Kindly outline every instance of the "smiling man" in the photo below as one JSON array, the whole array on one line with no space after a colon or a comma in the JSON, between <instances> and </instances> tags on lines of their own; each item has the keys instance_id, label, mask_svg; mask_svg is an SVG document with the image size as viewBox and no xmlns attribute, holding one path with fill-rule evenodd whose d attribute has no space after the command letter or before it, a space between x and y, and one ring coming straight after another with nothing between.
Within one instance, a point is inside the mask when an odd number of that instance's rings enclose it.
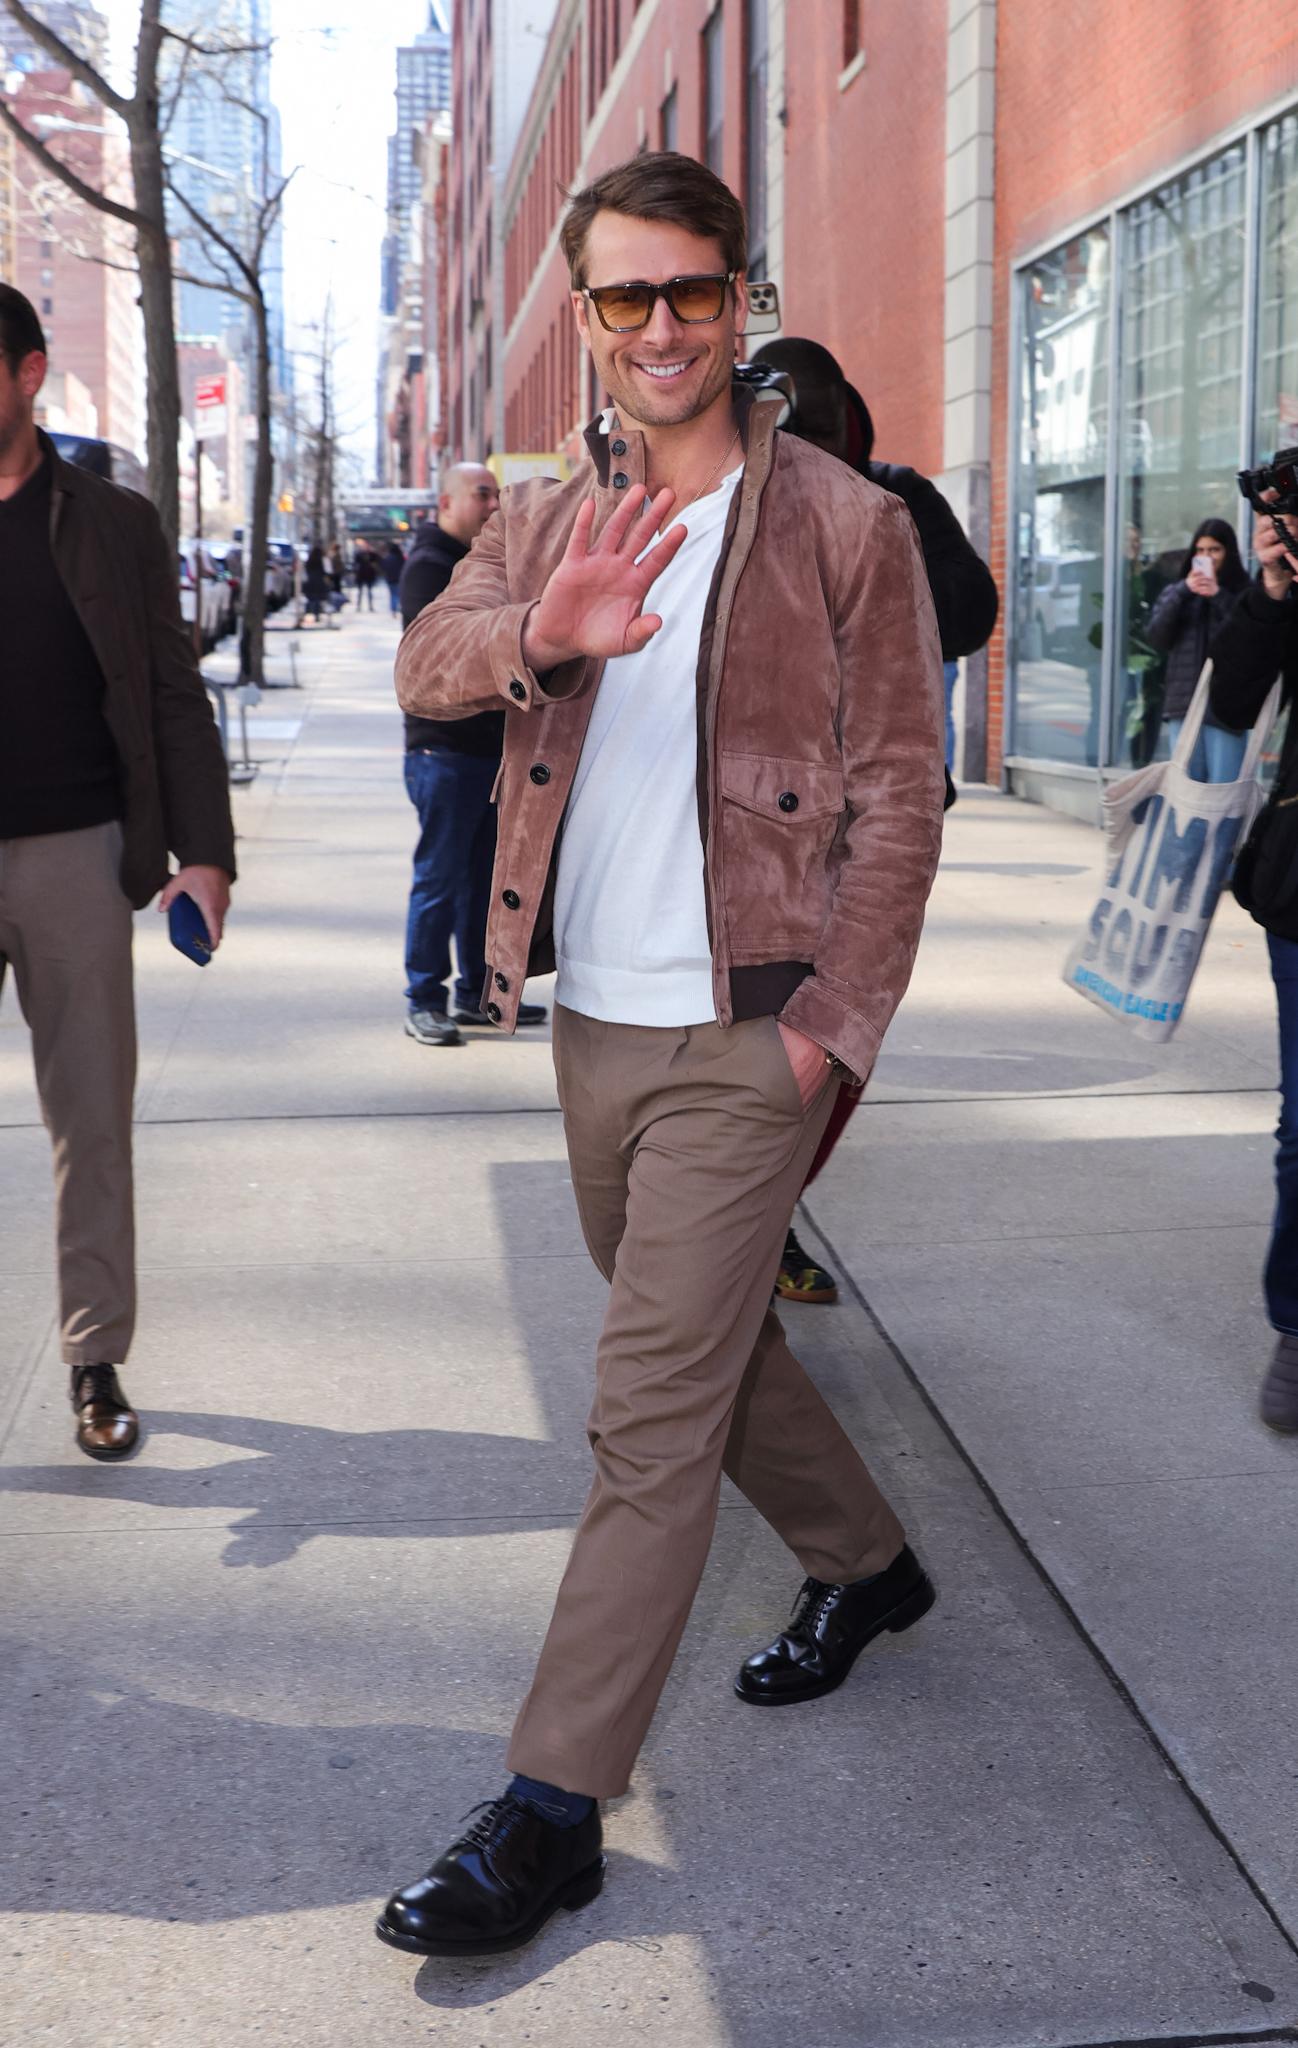
<instances>
[{"instance_id":1,"label":"smiling man","mask_svg":"<svg viewBox=\"0 0 1298 2048\"><path fill-rule=\"evenodd\" d=\"M377 1931L416 1953L469 1954L516 1947L556 1910L593 1900L604 1878L599 1801L624 1792L684 1628L708 1553L723 1470L789 1545L806 1577L791 1624L743 1666L733 1690L749 1704L786 1705L829 1692L872 1638L920 1620L935 1597L894 1513L787 1345L770 1297L791 1211L840 1085L864 1083L910 973L939 849L944 788L941 671L933 604L907 509L821 451L775 431L776 410L733 379L746 310L744 211L727 187L692 158L649 153L607 173L572 201L563 230L576 322L612 404L586 435L591 460L571 482L515 486L439 599L407 632L397 662L398 695L408 713L465 718L502 703L508 712L486 994L489 1015L511 1027L526 974L556 968L555 1060L575 1197L589 1252L610 1284L589 1427L596 1470L533 1684L513 1730L510 1786L418 1881L389 1899Z\"/></svg>"}]
</instances>

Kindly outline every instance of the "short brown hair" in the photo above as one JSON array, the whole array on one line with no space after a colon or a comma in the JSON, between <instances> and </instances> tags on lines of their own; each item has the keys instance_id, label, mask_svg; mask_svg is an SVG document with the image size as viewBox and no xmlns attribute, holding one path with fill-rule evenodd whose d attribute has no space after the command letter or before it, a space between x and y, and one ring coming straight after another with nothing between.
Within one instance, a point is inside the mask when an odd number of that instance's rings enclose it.
<instances>
[{"instance_id":1,"label":"short brown hair","mask_svg":"<svg viewBox=\"0 0 1298 2048\"><path fill-rule=\"evenodd\" d=\"M585 245L590 226L598 212L607 210L629 217L670 223L702 237L715 238L722 246L726 270L743 271L747 262L747 225L743 204L706 164L677 152L644 152L606 172L572 197L561 228L561 240L574 288L585 285Z\"/></svg>"}]
</instances>

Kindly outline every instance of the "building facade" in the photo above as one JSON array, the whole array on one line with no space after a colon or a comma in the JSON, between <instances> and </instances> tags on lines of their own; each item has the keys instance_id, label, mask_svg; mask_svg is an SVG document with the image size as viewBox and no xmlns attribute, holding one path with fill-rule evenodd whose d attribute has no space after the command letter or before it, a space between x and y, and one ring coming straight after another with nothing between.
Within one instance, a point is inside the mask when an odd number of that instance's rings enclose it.
<instances>
[{"instance_id":1,"label":"building facade","mask_svg":"<svg viewBox=\"0 0 1298 2048\"><path fill-rule=\"evenodd\" d=\"M1245 526L1235 470L1298 434L1298 36L1265 0L1188 0L1171 14L1158 0L800 0L559 0L516 139L497 182L492 229L504 247L502 304L492 322L468 194L452 217L452 259L469 279L448 339L449 443L460 453L487 427L495 450L558 462L602 401L574 332L558 235L564 192L644 148L679 148L713 164L749 207L751 268L779 286L783 330L827 344L870 404L880 458L912 465L937 480L998 578L1003 618L990 648L962 664L957 699L958 769L1094 818L1105 779L1165 749L1159 659L1140 629L1201 519L1212 512ZM456 36L457 154L471 181L485 88L472 43L485 0L466 0Z\"/></svg>"},{"instance_id":2,"label":"building facade","mask_svg":"<svg viewBox=\"0 0 1298 2048\"><path fill-rule=\"evenodd\" d=\"M69 375L91 395L101 435L140 455L143 442L143 336L133 275L130 231L114 218L81 202L19 145L11 158L13 268L8 274L35 306L46 334L52 368ZM28 70L12 74L8 100L21 124L42 138L87 184L112 196L130 199L129 163L124 136L106 127L100 103L65 72Z\"/></svg>"},{"instance_id":3,"label":"building facade","mask_svg":"<svg viewBox=\"0 0 1298 2048\"><path fill-rule=\"evenodd\" d=\"M396 52L395 126L388 143L387 226L382 252L381 312L387 317L396 313L402 265L410 259L409 236L423 181L418 147L431 119L450 110L452 92L452 44L449 0L429 0L427 27L416 36L413 44L399 46Z\"/></svg>"},{"instance_id":4,"label":"building facade","mask_svg":"<svg viewBox=\"0 0 1298 2048\"><path fill-rule=\"evenodd\" d=\"M1161 715L1162 660L1141 633L1156 593L1173 578L1198 522L1212 514L1231 520L1244 541L1252 517L1236 489L1236 470L1298 439L1298 43L1291 25L1256 0L1181 9L1173 20L1151 0L1125 0L1089 9L1086 65L1068 63L1069 9L1033 11L1021 0L1002 0L994 70L996 155L994 331L990 383L994 450L994 566L1006 600L989 681L989 721L1008 786L1091 817L1103 778L1167 750Z\"/></svg>"}]
</instances>

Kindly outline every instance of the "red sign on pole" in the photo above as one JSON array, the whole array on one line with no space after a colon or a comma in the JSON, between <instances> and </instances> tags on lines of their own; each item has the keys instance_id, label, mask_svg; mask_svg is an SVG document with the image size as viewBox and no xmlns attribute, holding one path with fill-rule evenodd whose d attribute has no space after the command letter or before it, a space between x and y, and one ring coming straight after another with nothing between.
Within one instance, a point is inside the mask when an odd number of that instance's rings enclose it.
<instances>
[{"instance_id":1,"label":"red sign on pole","mask_svg":"<svg viewBox=\"0 0 1298 2048\"><path fill-rule=\"evenodd\" d=\"M195 406L200 410L209 407L224 406L226 402L226 379L223 374L200 377L196 380L195 391Z\"/></svg>"}]
</instances>

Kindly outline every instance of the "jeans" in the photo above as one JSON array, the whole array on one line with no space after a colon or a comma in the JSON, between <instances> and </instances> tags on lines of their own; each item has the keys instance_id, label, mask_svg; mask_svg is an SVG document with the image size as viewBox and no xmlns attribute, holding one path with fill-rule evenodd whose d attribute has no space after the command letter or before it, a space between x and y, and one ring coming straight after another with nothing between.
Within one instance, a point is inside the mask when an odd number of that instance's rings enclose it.
<instances>
[{"instance_id":1,"label":"jeans","mask_svg":"<svg viewBox=\"0 0 1298 2048\"><path fill-rule=\"evenodd\" d=\"M959 671L958 661L945 661L943 665L945 696L945 764L949 771L953 768L955 747L955 732L953 718L953 695Z\"/></svg>"},{"instance_id":2,"label":"jeans","mask_svg":"<svg viewBox=\"0 0 1298 2048\"><path fill-rule=\"evenodd\" d=\"M356 600L358 613L362 606L363 601L366 608L372 612L374 608L374 590L372 584L360 583L357 587L357 596Z\"/></svg>"},{"instance_id":3,"label":"jeans","mask_svg":"<svg viewBox=\"0 0 1298 2048\"><path fill-rule=\"evenodd\" d=\"M405 754L405 786L419 817L420 833L414 857L406 940L407 999L410 1009L447 1013L452 937L455 943L457 973L455 995L457 1008L475 1010L481 1006L486 976L485 940L496 839L496 811L489 799L499 764L495 758L482 759L449 751L412 749Z\"/></svg>"},{"instance_id":4,"label":"jeans","mask_svg":"<svg viewBox=\"0 0 1298 2048\"><path fill-rule=\"evenodd\" d=\"M1189 772L1192 779L1207 783L1232 782L1239 778L1248 737L1246 733L1235 733L1204 724L1191 757ZM1170 747L1175 750L1184 723L1182 719L1168 719Z\"/></svg>"},{"instance_id":5,"label":"jeans","mask_svg":"<svg viewBox=\"0 0 1298 2048\"><path fill-rule=\"evenodd\" d=\"M390 601L390 612L395 615L400 613L399 581L388 582L388 589Z\"/></svg>"},{"instance_id":6,"label":"jeans","mask_svg":"<svg viewBox=\"0 0 1298 2048\"><path fill-rule=\"evenodd\" d=\"M1298 942L1268 933L1271 970L1276 989L1279 1021L1281 1109L1277 1133L1276 1174L1276 1208L1264 1275L1267 1310L1273 1326L1281 1333L1298 1335Z\"/></svg>"}]
</instances>

